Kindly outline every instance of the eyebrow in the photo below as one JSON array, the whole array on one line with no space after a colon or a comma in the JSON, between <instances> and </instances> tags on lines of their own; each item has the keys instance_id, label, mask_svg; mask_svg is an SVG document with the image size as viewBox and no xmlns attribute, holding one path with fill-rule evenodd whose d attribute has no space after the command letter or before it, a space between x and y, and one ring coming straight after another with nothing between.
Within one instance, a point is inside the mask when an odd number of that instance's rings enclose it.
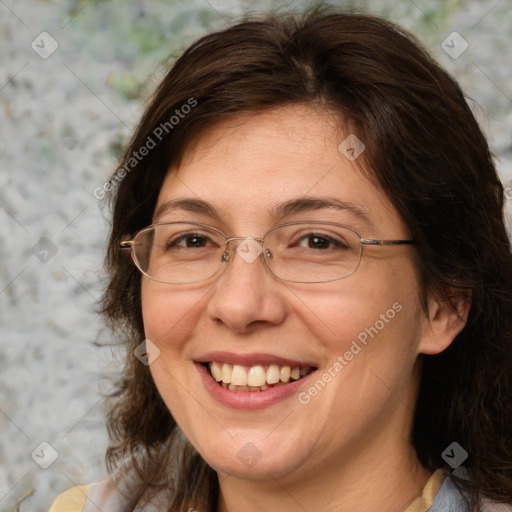
<instances>
[{"instance_id":1,"label":"eyebrow","mask_svg":"<svg viewBox=\"0 0 512 512\"><path fill-rule=\"evenodd\" d=\"M321 197L301 196L278 204L267 210L270 215L275 218L281 218L294 214L324 209L333 209L339 211L348 212L372 229L376 227L367 213L354 204L337 198L329 197ZM212 218L220 218L219 212L211 203L197 198L180 198L170 200L163 203L156 209L154 216L155 220L170 212L177 210L183 210L192 213L202 214Z\"/></svg>"},{"instance_id":2,"label":"eyebrow","mask_svg":"<svg viewBox=\"0 0 512 512\"><path fill-rule=\"evenodd\" d=\"M156 210L154 214L154 219L157 219L165 214L178 209L193 213L197 213L209 216L210 217L219 217L219 214L212 204L200 199L192 198L184 198L180 199L172 199L161 204Z\"/></svg>"},{"instance_id":3,"label":"eyebrow","mask_svg":"<svg viewBox=\"0 0 512 512\"><path fill-rule=\"evenodd\" d=\"M275 217L285 217L289 215L323 209L332 209L351 213L355 217L373 229L375 227L368 214L354 204L337 198L327 197L318 197L304 196L277 204L268 212Z\"/></svg>"}]
</instances>

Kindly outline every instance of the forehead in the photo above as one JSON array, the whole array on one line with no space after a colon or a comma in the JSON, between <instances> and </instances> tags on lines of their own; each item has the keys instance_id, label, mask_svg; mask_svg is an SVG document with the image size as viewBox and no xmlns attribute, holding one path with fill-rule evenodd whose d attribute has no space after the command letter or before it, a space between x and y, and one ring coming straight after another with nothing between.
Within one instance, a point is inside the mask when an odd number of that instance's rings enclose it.
<instances>
[{"instance_id":1,"label":"forehead","mask_svg":"<svg viewBox=\"0 0 512 512\"><path fill-rule=\"evenodd\" d=\"M352 205L368 217L369 224L381 225L383 230L401 222L385 194L367 179L358 160L351 161L344 152L343 142L349 135L335 116L330 112L300 105L283 107L266 112L231 119L220 123L200 137L189 147L179 168L170 168L160 192L156 212L161 211L164 204L175 199L195 198L214 206L215 212L224 221L272 221L272 215L283 212L279 205L297 198L328 199Z\"/></svg>"}]
</instances>

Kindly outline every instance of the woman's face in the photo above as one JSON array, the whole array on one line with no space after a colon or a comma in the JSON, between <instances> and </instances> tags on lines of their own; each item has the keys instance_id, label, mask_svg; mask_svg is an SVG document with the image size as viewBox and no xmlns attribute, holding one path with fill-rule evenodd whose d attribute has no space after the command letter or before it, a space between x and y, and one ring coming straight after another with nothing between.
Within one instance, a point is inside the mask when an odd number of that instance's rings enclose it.
<instances>
[{"instance_id":1,"label":"woman's face","mask_svg":"<svg viewBox=\"0 0 512 512\"><path fill-rule=\"evenodd\" d=\"M142 284L142 306L146 338L158 346L160 354L149 366L160 394L187 438L216 471L250 479L289 478L326 472L358 457L376 463L394 455L398 446L407 445L418 375L416 362L427 322L419 302L419 290L410 246L366 246L358 272L344 279L320 284L300 284L276 279L259 256L252 262L235 252L220 278L193 285L164 284L144 278ZM191 199L186 205L163 208L153 222L188 221L205 223L221 229L228 236L261 237L275 225L296 221L323 221L351 225L363 238L408 239L409 234L384 193L369 182L351 160L356 153L338 149L349 133L340 135L330 114L295 105L220 125L195 143L178 170L171 169L162 186L155 211L170 200ZM206 367L214 361L226 380L244 378L242 372L275 384L258 391L236 391L220 386ZM303 201L276 213L276 207L305 198L320 200L315 203ZM320 205L326 201L339 200L340 207ZM199 200L210 205L209 211L192 203ZM291 378L309 370L313 370L297 382ZM291 381L276 386L275 379Z\"/></svg>"}]
</instances>

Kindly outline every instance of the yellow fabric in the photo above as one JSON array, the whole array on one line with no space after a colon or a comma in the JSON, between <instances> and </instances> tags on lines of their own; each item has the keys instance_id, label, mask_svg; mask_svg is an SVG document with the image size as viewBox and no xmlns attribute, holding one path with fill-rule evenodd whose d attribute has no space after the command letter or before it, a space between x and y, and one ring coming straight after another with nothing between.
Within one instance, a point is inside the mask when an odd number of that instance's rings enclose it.
<instances>
[{"instance_id":1,"label":"yellow fabric","mask_svg":"<svg viewBox=\"0 0 512 512\"><path fill-rule=\"evenodd\" d=\"M432 505L440 489L447 474L447 471L443 469L437 469L428 480L423 490L422 495L415 500L404 512L427 512Z\"/></svg>"},{"instance_id":2,"label":"yellow fabric","mask_svg":"<svg viewBox=\"0 0 512 512\"><path fill-rule=\"evenodd\" d=\"M90 485L85 485L83 486L76 486L71 488L59 495L53 504L49 512L82 512L86 501Z\"/></svg>"}]
</instances>

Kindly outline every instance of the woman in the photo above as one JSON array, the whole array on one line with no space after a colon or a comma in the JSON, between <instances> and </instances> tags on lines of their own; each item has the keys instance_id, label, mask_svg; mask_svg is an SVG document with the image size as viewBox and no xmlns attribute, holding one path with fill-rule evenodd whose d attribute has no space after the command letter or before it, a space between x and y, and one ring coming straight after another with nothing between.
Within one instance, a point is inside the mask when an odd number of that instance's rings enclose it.
<instances>
[{"instance_id":1,"label":"woman","mask_svg":"<svg viewBox=\"0 0 512 512\"><path fill-rule=\"evenodd\" d=\"M483 135L456 83L402 30L378 18L315 9L302 17L282 16L244 22L198 40L181 56L160 84L112 180L113 223L107 259L111 278L102 309L111 326L130 340L126 368L108 417L112 443L106 456L113 478L95 485L72 489L58 499L52 510L149 511L408 511L511 510L512 498L512 257L503 218L503 190Z\"/></svg>"}]
</instances>

